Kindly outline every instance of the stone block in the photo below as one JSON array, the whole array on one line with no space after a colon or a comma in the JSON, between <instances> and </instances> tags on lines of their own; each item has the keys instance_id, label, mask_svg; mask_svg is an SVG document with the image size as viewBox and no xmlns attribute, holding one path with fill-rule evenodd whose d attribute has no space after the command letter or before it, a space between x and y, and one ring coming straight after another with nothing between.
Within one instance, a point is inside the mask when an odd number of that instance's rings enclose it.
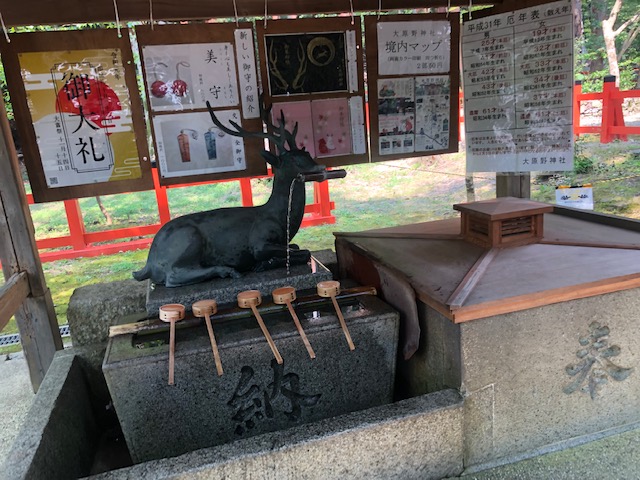
<instances>
[{"instance_id":1,"label":"stone block","mask_svg":"<svg viewBox=\"0 0 640 480\"><path fill-rule=\"evenodd\" d=\"M2 468L3 478L32 480L58 478L77 478L89 474L97 443L97 427L93 415L87 386L77 357L69 352L61 351L56 354L36 395L31 408Z\"/></svg>"},{"instance_id":2,"label":"stone block","mask_svg":"<svg viewBox=\"0 0 640 480\"><path fill-rule=\"evenodd\" d=\"M219 305L226 304L235 304L238 292L245 290L259 290L263 296L269 296L274 289L287 285L291 286L300 291L307 289L314 289L319 282L332 279L332 274L327 268L312 259L311 265L300 265L292 266L288 276L286 269L282 268L260 272L248 272L239 279L227 278L219 278L206 282L180 287L168 288L162 285L155 285L150 282L146 282L147 287L146 310L150 317L157 316L160 308L163 304L180 303L189 306L196 301L204 299L215 299Z\"/></svg>"},{"instance_id":3,"label":"stone block","mask_svg":"<svg viewBox=\"0 0 640 480\"><path fill-rule=\"evenodd\" d=\"M210 344L205 326L177 330L175 385L168 385L168 333L134 337L127 335L112 338L107 349L103 369L116 412L132 456L135 462L171 456L259 434L392 402L398 333L398 314L373 295L342 302L341 307L356 348L350 351L331 303L296 311L317 357L311 360L288 312L265 315L264 320L285 363L278 365L254 318L250 316L240 319L213 323L225 375L217 376Z\"/></svg>"},{"instance_id":4,"label":"stone block","mask_svg":"<svg viewBox=\"0 0 640 480\"><path fill-rule=\"evenodd\" d=\"M123 316L145 311L146 283L130 279L128 280L106 283L101 283L80 287L75 289L69 301L67 316L72 338L73 346L79 346L99 344L107 345L109 327L114 320Z\"/></svg>"},{"instance_id":5,"label":"stone block","mask_svg":"<svg viewBox=\"0 0 640 480\"><path fill-rule=\"evenodd\" d=\"M640 289L623 291L480 319L460 324L460 346L462 365L462 388L465 399L465 430L466 466L476 465L498 460L508 461L521 455L533 454L546 446L580 437L589 437L603 431L640 421L640 339L637 334L637 313L640 309Z\"/></svg>"},{"instance_id":6,"label":"stone block","mask_svg":"<svg viewBox=\"0 0 640 480\"><path fill-rule=\"evenodd\" d=\"M457 391L446 390L394 403L290 428L284 431L268 433L217 447L203 449L176 457L151 461L92 477L96 480L115 479L211 478L305 479L309 480L335 478L364 479L418 479L423 480L449 478L460 474L463 470L462 453L462 400Z\"/></svg>"}]
</instances>

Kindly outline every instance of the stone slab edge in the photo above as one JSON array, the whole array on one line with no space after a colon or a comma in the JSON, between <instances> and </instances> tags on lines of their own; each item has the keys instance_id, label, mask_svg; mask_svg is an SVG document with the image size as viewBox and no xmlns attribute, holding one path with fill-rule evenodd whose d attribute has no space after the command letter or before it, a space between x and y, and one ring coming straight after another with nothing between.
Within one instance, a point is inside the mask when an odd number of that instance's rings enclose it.
<instances>
[{"instance_id":1,"label":"stone slab edge","mask_svg":"<svg viewBox=\"0 0 640 480\"><path fill-rule=\"evenodd\" d=\"M3 478L33 480L59 478L76 478L89 472L96 446L97 430L82 369L79 360L74 354L63 351L58 351L37 393L32 406L2 468Z\"/></svg>"},{"instance_id":2,"label":"stone slab edge","mask_svg":"<svg viewBox=\"0 0 640 480\"><path fill-rule=\"evenodd\" d=\"M322 478L403 478L436 479L458 475L463 471L462 422L463 410L461 397L456 390L445 390L387 405L344 415L301 426L237 441L233 443L200 450L179 456L140 464L91 477L95 479L155 479L187 476L195 478L271 478L275 479Z\"/></svg>"}]
</instances>

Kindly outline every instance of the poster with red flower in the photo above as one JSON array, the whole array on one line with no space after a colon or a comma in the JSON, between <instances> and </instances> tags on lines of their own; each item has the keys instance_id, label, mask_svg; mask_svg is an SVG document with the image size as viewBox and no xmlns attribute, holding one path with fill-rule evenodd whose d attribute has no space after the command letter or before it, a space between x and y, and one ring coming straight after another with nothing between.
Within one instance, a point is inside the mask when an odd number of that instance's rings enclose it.
<instances>
[{"instance_id":1,"label":"poster with red flower","mask_svg":"<svg viewBox=\"0 0 640 480\"><path fill-rule=\"evenodd\" d=\"M43 52L26 52L18 54L22 78L32 119L47 186L52 188L136 179L142 176L133 124L129 93L125 82L121 52L118 48Z\"/></svg>"}]
</instances>

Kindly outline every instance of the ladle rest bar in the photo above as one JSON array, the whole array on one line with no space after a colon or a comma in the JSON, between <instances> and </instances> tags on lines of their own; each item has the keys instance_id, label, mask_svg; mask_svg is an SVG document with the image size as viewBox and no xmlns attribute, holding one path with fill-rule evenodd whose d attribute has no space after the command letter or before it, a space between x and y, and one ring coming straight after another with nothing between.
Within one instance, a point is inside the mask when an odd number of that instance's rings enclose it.
<instances>
[{"instance_id":1,"label":"ladle rest bar","mask_svg":"<svg viewBox=\"0 0 640 480\"><path fill-rule=\"evenodd\" d=\"M347 173L344 169L339 169L337 170L332 170L328 171L326 170L322 172L316 173L302 173L298 174L297 179L300 181L308 182L313 181L322 181L332 179L345 178Z\"/></svg>"},{"instance_id":2,"label":"ladle rest bar","mask_svg":"<svg viewBox=\"0 0 640 480\"><path fill-rule=\"evenodd\" d=\"M168 330L168 325L156 318L127 324L111 326L109 329L109 337L114 337L127 334L135 334L142 335L156 333ZM215 319L216 324L232 321L240 318L244 318L252 316L251 311L237 307L230 307L218 310ZM343 289L336 299L343 300L354 298L365 295L377 295L376 288L369 286ZM310 295L297 298L292 304L294 308L300 306L311 306L317 304L325 304L332 300L323 298L317 295ZM195 317L190 313L183 320L176 324L176 329L181 329L199 326L205 321L201 318ZM284 312L288 309L286 305L281 305L270 302L264 302L260 307L260 312L265 315L271 313Z\"/></svg>"}]
</instances>

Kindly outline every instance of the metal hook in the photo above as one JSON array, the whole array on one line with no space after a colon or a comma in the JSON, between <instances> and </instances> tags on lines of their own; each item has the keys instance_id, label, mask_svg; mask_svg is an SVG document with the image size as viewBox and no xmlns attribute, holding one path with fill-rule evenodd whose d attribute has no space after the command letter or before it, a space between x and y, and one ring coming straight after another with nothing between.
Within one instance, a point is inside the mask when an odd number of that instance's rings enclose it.
<instances>
[{"instance_id":1,"label":"metal hook","mask_svg":"<svg viewBox=\"0 0 640 480\"><path fill-rule=\"evenodd\" d=\"M1 11L0 14L0 21L1 25L5 38L8 44L11 41L8 34L8 30L7 30Z\"/></svg>"}]
</instances>

